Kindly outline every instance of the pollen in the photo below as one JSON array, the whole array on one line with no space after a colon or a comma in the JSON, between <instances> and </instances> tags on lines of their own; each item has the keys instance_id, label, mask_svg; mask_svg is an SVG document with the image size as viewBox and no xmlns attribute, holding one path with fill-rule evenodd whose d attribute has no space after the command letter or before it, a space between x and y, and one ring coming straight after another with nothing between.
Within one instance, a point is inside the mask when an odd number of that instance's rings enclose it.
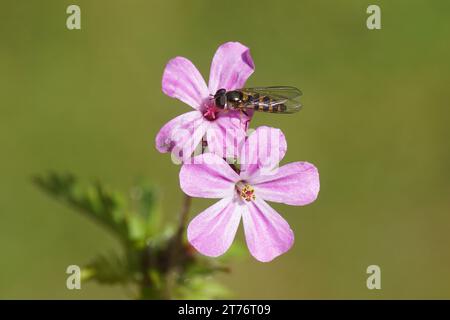
<instances>
[{"instance_id":1,"label":"pollen","mask_svg":"<svg viewBox=\"0 0 450 320\"><path fill-rule=\"evenodd\" d=\"M253 201L256 199L255 194L254 188L251 185L240 182L236 185L236 187L238 192L241 198L246 201Z\"/></svg>"}]
</instances>

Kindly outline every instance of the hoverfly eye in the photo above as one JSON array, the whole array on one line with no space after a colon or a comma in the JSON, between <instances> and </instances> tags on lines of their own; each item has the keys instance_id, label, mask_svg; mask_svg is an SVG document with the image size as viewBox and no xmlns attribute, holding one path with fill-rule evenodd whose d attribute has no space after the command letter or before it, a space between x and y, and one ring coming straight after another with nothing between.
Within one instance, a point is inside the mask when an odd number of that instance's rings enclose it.
<instances>
[{"instance_id":1,"label":"hoverfly eye","mask_svg":"<svg viewBox=\"0 0 450 320\"><path fill-rule=\"evenodd\" d=\"M224 95L223 94L220 98L220 104L221 106L225 106L226 104L226 96Z\"/></svg>"},{"instance_id":2,"label":"hoverfly eye","mask_svg":"<svg viewBox=\"0 0 450 320\"><path fill-rule=\"evenodd\" d=\"M216 97L219 96L224 95L226 93L226 89L222 89L224 88L217 90L215 95Z\"/></svg>"},{"instance_id":3,"label":"hoverfly eye","mask_svg":"<svg viewBox=\"0 0 450 320\"><path fill-rule=\"evenodd\" d=\"M223 109L226 103L226 96L222 95L217 97L216 96L215 103L218 108L219 108Z\"/></svg>"}]
</instances>

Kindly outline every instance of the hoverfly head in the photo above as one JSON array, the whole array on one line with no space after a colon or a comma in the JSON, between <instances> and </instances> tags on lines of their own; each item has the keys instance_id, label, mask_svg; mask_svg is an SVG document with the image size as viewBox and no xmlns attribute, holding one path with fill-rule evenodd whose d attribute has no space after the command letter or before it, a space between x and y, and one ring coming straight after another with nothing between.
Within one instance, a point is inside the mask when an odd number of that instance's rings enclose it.
<instances>
[{"instance_id":1,"label":"hoverfly head","mask_svg":"<svg viewBox=\"0 0 450 320\"><path fill-rule=\"evenodd\" d=\"M226 89L220 89L215 93L214 98L215 104L217 108L224 109L226 105L227 100L226 95Z\"/></svg>"}]
</instances>

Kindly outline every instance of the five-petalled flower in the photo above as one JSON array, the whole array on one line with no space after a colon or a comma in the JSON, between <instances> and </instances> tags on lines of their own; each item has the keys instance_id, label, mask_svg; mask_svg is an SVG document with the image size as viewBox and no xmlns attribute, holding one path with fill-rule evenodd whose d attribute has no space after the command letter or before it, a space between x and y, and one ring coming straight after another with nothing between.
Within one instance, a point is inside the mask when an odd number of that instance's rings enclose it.
<instances>
[{"instance_id":1,"label":"five-petalled flower","mask_svg":"<svg viewBox=\"0 0 450 320\"><path fill-rule=\"evenodd\" d=\"M228 153L244 142L247 127L251 114L247 115L237 111L218 112L211 97L220 89L232 90L243 87L247 79L254 72L254 64L248 48L237 42L229 42L220 46L216 52L212 61L210 72L209 85L207 86L199 71L189 60L183 57L177 57L169 61L164 71L162 82L162 89L165 94L171 97L176 98L191 106L195 110L183 114L173 119L163 126L156 137L156 148L161 152L172 152L176 158L187 161L205 136L210 151L216 154L234 157Z\"/></svg>"},{"instance_id":2,"label":"five-petalled flower","mask_svg":"<svg viewBox=\"0 0 450 320\"><path fill-rule=\"evenodd\" d=\"M214 257L219 256L226 252L232 243L242 217L247 245L252 255L259 261L268 262L290 249L293 244L294 236L289 224L265 201L271 201L300 206L309 204L317 198L320 186L318 171L314 165L306 162L293 162L278 168L278 162L283 158L287 148L284 136L280 130L267 127L260 127L247 138L240 151L240 170L235 170L222 158L209 152L193 158L193 163L185 163L180 170L180 187L188 196L206 198L217 198L221 200L198 215L189 223L187 235L189 242L202 254Z\"/></svg>"}]
</instances>

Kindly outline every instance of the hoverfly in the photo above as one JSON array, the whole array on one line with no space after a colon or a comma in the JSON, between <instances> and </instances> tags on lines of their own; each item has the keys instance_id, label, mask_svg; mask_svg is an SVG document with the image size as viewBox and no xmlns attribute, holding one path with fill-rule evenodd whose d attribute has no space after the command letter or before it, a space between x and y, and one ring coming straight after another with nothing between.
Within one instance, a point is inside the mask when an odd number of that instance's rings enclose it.
<instances>
[{"instance_id":1,"label":"hoverfly","mask_svg":"<svg viewBox=\"0 0 450 320\"><path fill-rule=\"evenodd\" d=\"M245 115L247 110L252 110L273 113L287 114L296 112L300 110L301 105L298 99L302 94L300 90L294 87L286 86L271 86L267 87L244 88L230 91L224 89L219 89L213 97L216 108L224 110L237 110L242 111Z\"/></svg>"}]
</instances>

